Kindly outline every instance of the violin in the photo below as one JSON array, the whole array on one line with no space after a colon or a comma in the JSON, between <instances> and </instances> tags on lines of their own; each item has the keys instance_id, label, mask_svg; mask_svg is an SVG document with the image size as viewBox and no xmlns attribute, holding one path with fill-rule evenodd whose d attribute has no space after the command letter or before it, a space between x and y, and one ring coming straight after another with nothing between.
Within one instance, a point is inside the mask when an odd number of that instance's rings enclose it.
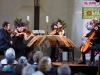
<instances>
[{"instance_id":1,"label":"violin","mask_svg":"<svg viewBox=\"0 0 100 75\"><path fill-rule=\"evenodd\" d=\"M10 34L16 35L17 33L13 31L11 31L10 29L6 31Z\"/></svg>"},{"instance_id":2,"label":"violin","mask_svg":"<svg viewBox=\"0 0 100 75\"><path fill-rule=\"evenodd\" d=\"M23 32L27 34L29 37L31 35L31 31L24 29L23 28Z\"/></svg>"},{"instance_id":3,"label":"violin","mask_svg":"<svg viewBox=\"0 0 100 75\"><path fill-rule=\"evenodd\" d=\"M64 34L64 30L63 27L59 27L61 28L55 29L48 35L57 35L55 34L59 35L63 35Z\"/></svg>"},{"instance_id":4,"label":"violin","mask_svg":"<svg viewBox=\"0 0 100 75\"><path fill-rule=\"evenodd\" d=\"M17 33L13 31L12 32L10 29L6 31L10 34L13 34L15 36ZM18 36L22 36L21 37L25 35L21 34Z\"/></svg>"},{"instance_id":5,"label":"violin","mask_svg":"<svg viewBox=\"0 0 100 75\"><path fill-rule=\"evenodd\" d=\"M63 27L61 27L57 29L57 31L58 33L63 31Z\"/></svg>"}]
</instances>

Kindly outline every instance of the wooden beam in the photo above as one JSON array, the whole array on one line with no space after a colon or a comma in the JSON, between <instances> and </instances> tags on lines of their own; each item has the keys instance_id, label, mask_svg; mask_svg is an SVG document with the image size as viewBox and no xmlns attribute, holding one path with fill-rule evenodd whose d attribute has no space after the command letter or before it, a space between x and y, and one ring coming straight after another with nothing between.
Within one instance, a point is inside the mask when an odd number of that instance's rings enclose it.
<instances>
[{"instance_id":1,"label":"wooden beam","mask_svg":"<svg viewBox=\"0 0 100 75\"><path fill-rule=\"evenodd\" d=\"M40 11L40 0L34 0L34 30L39 30L39 23Z\"/></svg>"}]
</instances>

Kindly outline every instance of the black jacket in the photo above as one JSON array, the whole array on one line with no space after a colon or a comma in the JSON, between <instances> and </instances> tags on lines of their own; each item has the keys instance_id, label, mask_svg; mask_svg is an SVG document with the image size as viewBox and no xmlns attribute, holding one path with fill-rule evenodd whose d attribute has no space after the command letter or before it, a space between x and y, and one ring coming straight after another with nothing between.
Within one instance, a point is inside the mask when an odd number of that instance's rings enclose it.
<instances>
[{"instance_id":1,"label":"black jacket","mask_svg":"<svg viewBox=\"0 0 100 75\"><path fill-rule=\"evenodd\" d=\"M9 47L10 47L11 36L10 35L3 27L1 30L0 28L0 49L5 49Z\"/></svg>"},{"instance_id":2,"label":"black jacket","mask_svg":"<svg viewBox=\"0 0 100 75\"><path fill-rule=\"evenodd\" d=\"M98 30L95 30L93 29L85 36L89 38L92 34L94 31L95 33L95 35L96 39L94 39L94 43L99 43L100 45L100 27L98 25Z\"/></svg>"}]
</instances>

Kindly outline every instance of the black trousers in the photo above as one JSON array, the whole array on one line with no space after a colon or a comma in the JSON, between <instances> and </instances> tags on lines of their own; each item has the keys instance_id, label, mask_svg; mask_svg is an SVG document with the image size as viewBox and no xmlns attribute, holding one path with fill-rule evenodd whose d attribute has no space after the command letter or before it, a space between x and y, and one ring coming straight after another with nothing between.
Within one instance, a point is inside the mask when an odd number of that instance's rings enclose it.
<instances>
[{"instance_id":1,"label":"black trousers","mask_svg":"<svg viewBox=\"0 0 100 75\"><path fill-rule=\"evenodd\" d=\"M51 60L55 61L56 59L55 53L56 51L56 46L51 46Z\"/></svg>"},{"instance_id":2,"label":"black trousers","mask_svg":"<svg viewBox=\"0 0 100 75\"><path fill-rule=\"evenodd\" d=\"M100 44L96 43L95 42L92 46L91 51L90 62L95 62L95 51L100 51ZM85 61L86 61L85 53L83 51L82 56L82 60Z\"/></svg>"},{"instance_id":3,"label":"black trousers","mask_svg":"<svg viewBox=\"0 0 100 75\"><path fill-rule=\"evenodd\" d=\"M51 60L57 61L55 60L62 61L62 54L63 50L67 50L67 47L61 46L52 46L51 49Z\"/></svg>"}]
</instances>

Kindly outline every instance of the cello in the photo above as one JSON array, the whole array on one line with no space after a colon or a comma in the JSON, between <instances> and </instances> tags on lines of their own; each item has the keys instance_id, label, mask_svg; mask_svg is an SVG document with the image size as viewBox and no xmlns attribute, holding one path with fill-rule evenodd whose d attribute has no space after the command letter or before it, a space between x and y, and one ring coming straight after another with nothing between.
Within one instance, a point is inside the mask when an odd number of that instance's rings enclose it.
<instances>
[{"instance_id":1,"label":"cello","mask_svg":"<svg viewBox=\"0 0 100 75\"><path fill-rule=\"evenodd\" d=\"M90 51L91 47L89 47L91 42L92 43L93 43L93 39L95 36L95 31L93 31L95 30L91 31L88 38L80 48L80 51L86 53Z\"/></svg>"}]
</instances>

